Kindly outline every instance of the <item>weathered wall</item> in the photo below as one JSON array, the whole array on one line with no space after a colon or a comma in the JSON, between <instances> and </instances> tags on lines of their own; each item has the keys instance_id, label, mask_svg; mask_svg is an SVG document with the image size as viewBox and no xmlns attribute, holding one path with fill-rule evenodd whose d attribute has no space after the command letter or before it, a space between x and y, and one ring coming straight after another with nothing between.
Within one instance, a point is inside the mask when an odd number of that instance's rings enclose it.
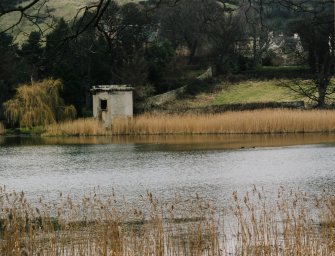
<instances>
[{"instance_id":1,"label":"weathered wall","mask_svg":"<svg viewBox=\"0 0 335 256\"><path fill-rule=\"evenodd\" d=\"M213 71L212 67L209 67L205 72L197 77L198 80L204 80L209 79L213 77Z\"/></svg>"},{"instance_id":2,"label":"weathered wall","mask_svg":"<svg viewBox=\"0 0 335 256\"><path fill-rule=\"evenodd\" d=\"M267 102L251 103L229 104L217 105L200 108L192 108L187 111L189 111L193 113L220 113L228 111L241 111L248 110L269 109L279 109L277 108L286 109L304 109L305 107L304 101L293 101L291 102Z\"/></svg>"},{"instance_id":3,"label":"weathered wall","mask_svg":"<svg viewBox=\"0 0 335 256\"><path fill-rule=\"evenodd\" d=\"M154 107L158 107L167 103L175 100L181 95L185 92L187 86L184 86L177 89L158 95L148 98L144 104L140 106L137 107L143 111L148 110L149 110ZM213 76L213 71L212 67L209 67L205 72L196 78L197 79L201 81L207 79L212 78Z\"/></svg>"},{"instance_id":4,"label":"weathered wall","mask_svg":"<svg viewBox=\"0 0 335 256\"><path fill-rule=\"evenodd\" d=\"M132 91L117 91L115 92L111 92L110 96L111 106L110 112L112 118L126 116L132 116L133 114L133 102Z\"/></svg>"},{"instance_id":5,"label":"weathered wall","mask_svg":"<svg viewBox=\"0 0 335 256\"><path fill-rule=\"evenodd\" d=\"M112 123L113 118L118 117L122 117L133 116L133 95L132 91L110 91L108 92L99 92L93 95L93 118L97 118L102 120L106 127L109 127ZM107 100L107 111L101 111L100 106L100 100Z\"/></svg>"},{"instance_id":6,"label":"weathered wall","mask_svg":"<svg viewBox=\"0 0 335 256\"><path fill-rule=\"evenodd\" d=\"M99 92L101 93L94 94L93 97L93 117L96 118L97 118L100 110L100 100L108 100L109 98L109 94L106 92Z\"/></svg>"},{"instance_id":7,"label":"weathered wall","mask_svg":"<svg viewBox=\"0 0 335 256\"><path fill-rule=\"evenodd\" d=\"M171 101L176 100L180 94L184 93L186 86L184 86L182 87L165 93L148 98L145 103L147 107L150 107L159 106Z\"/></svg>"},{"instance_id":8,"label":"weathered wall","mask_svg":"<svg viewBox=\"0 0 335 256\"><path fill-rule=\"evenodd\" d=\"M184 113L201 114L210 114L221 113L229 111L242 111L247 110L270 109L305 109L304 101L293 101L291 102L269 102L249 103L231 104L215 105L203 107L193 108L186 108L184 107L181 109L171 107L165 108L165 106L155 108L155 112L161 113L176 114Z\"/></svg>"}]
</instances>

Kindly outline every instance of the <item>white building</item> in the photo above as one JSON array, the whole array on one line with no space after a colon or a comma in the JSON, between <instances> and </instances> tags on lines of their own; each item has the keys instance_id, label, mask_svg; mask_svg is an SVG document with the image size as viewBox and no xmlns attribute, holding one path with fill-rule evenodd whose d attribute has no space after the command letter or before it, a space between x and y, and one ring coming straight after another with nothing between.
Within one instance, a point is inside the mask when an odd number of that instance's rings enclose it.
<instances>
[{"instance_id":1,"label":"white building","mask_svg":"<svg viewBox=\"0 0 335 256\"><path fill-rule=\"evenodd\" d=\"M99 86L94 86L91 90L93 97L93 116L101 121L105 124L105 127L110 127L114 118L119 117L133 117L133 88L125 85L97 85Z\"/></svg>"}]
</instances>

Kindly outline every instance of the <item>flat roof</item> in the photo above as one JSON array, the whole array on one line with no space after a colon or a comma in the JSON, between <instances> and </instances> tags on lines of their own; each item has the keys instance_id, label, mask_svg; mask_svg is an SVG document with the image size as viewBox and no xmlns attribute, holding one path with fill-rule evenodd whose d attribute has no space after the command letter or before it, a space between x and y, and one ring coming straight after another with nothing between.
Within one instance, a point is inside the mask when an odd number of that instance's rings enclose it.
<instances>
[{"instance_id":1,"label":"flat roof","mask_svg":"<svg viewBox=\"0 0 335 256\"><path fill-rule=\"evenodd\" d=\"M92 87L91 92L106 91L133 91L134 89L133 87L126 85L96 85Z\"/></svg>"}]
</instances>

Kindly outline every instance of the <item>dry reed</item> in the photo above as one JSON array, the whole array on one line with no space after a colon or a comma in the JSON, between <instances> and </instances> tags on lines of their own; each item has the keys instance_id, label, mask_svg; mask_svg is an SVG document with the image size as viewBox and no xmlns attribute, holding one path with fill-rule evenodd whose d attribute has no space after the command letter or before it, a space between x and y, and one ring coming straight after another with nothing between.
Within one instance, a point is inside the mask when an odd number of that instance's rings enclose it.
<instances>
[{"instance_id":1,"label":"dry reed","mask_svg":"<svg viewBox=\"0 0 335 256\"><path fill-rule=\"evenodd\" d=\"M80 119L68 121L50 125L46 127L46 132L43 134L46 136L95 136L110 135L110 132L105 129L101 123L92 118L82 118L84 119Z\"/></svg>"},{"instance_id":2,"label":"dry reed","mask_svg":"<svg viewBox=\"0 0 335 256\"><path fill-rule=\"evenodd\" d=\"M58 204L48 204L41 199L39 203L31 205L23 193L8 193L1 187L0 192L0 255L7 255L144 255L273 255L335 255L334 225L335 211L334 196L324 195L314 201L301 192L293 193L280 188L276 202L269 203L263 192L255 188L241 198L235 191L227 207L223 209L214 207L211 203L197 196L184 199L177 195L167 202L161 202L150 193L143 197L142 208L137 208L125 203L119 203L114 195L103 200L96 195L84 198L79 202L75 202L69 197L60 197Z\"/></svg>"},{"instance_id":3,"label":"dry reed","mask_svg":"<svg viewBox=\"0 0 335 256\"><path fill-rule=\"evenodd\" d=\"M326 110L322 111L315 110L311 111L291 110L271 110L267 109L263 110L236 112L228 112L220 114L204 115L189 114L181 115L142 115L133 119L132 121L126 120L116 120L113 125L112 130L112 134L184 134L252 134L259 133L263 134L276 133L293 133L326 132L335 132L335 111Z\"/></svg>"},{"instance_id":4,"label":"dry reed","mask_svg":"<svg viewBox=\"0 0 335 256\"><path fill-rule=\"evenodd\" d=\"M132 118L122 118L114 119L111 129L105 130L103 126L93 119L81 119L74 121L51 125L47 129L46 135L147 135L170 134L261 134L284 133L311 133L316 132L331 133L335 132L335 110L311 110L307 111L299 110L274 110L266 109L262 110L235 112L228 112L220 114L182 114L178 115L150 114L145 114Z\"/></svg>"},{"instance_id":5,"label":"dry reed","mask_svg":"<svg viewBox=\"0 0 335 256\"><path fill-rule=\"evenodd\" d=\"M3 135L5 133L5 129L4 125L0 122L0 135Z\"/></svg>"}]
</instances>

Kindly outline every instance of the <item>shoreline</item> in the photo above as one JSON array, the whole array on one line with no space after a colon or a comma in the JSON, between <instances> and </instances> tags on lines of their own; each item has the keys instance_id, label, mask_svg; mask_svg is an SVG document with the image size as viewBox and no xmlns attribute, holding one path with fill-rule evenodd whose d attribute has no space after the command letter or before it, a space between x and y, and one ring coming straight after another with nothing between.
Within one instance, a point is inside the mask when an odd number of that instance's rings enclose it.
<instances>
[{"instance_id":1,"label":"shoreline","mask_svg":"<svg viewBox=\"0 0 335 256\"><path fill-rule=\"evenodd\" d=\"M98 145L109 144L124 145L129 144L140 145L147 147L157 146L167 151L194 150L225 150L248 149L286 147L291 147L307 145L335 144L335 134L323 133L310 133L306 134L236 134L186 135L141 135L97 136L55 136L51 137L31 136L0 136L0 145L11 145L15 146L26 145Z\"/></svg>"},{"instance_id":2,"label":"shoreline","mask_svg":"<svg viewBox=\"0 0 335 256\"><path fill-rule=\"evenodd\" d=\"M84 118L58 123L48 125L44 127L6 129L4 136L30 136L53 137L80 137L101 136L105 137L124 136L137 136L184 135L226 135L233 134L242 135L295 134L311 134L316 133L335 134L335 110L303 110L281 109L263 109L261 110L255 110L232 112L199 114L195 113L166 114L156 113L147 113L131 117L113 119L113 123L111 127L105 128L102 122L97 121L93 118Z\"/></svg>"}]
</instances>

